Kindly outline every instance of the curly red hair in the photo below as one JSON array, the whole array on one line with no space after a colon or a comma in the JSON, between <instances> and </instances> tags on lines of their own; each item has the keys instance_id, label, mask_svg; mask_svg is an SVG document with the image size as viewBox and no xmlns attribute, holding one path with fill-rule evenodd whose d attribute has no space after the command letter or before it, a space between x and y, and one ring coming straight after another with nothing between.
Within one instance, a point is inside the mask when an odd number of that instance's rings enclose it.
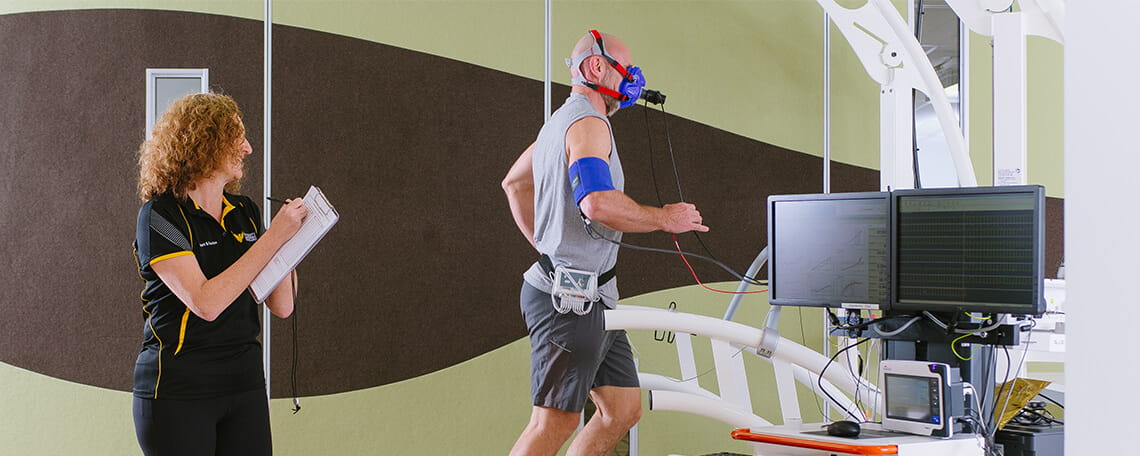
<instances>
[{"instance_id":1,"label":"curly red hair","mask_svg":"<svg viewBox=\"0 0 1140 456\"><path fill-rule=\"evenodd\" d=\"M200 180L210 176L236 157L245 138L245 128L241 121L241 112L234 100L226 95L210 93L188 95L175 101L157 121L150 138L140 146L138 191L143 202L168 191L183 200ZM226 185L226 192L236 193L241 186L238 180Z\"/></svg>"}]
</instances>

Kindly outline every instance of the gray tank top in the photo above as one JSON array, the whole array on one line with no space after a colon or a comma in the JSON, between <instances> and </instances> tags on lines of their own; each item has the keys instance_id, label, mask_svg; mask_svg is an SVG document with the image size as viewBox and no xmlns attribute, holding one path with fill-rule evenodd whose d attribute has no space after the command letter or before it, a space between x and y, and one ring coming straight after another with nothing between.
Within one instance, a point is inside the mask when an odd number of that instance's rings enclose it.
<instances>
[{"instance_id":1,"label":"gray tank top","mask_svg":"<svg viewBox=\"0 0 1140 456\"><path fill-rule=\"evenodd\" d=\"M568 129L574 122L586 117L599 117L609 126L608 119L596 111L587 97L573 92L561 108L555 111L539 132L533 152L532 168L535 190L534 241L540 253L548 255L555 265L602 274L615 266L619 246L605 240L592 238L586 231L569 182L565 137ZM624 176L611 129L609 165L614 187L624 192ZM545 292L550 292L553 280L535 263L524 274L524 281ZM615 278L599 288L600 295L607 308L614 308L619 297ZM594 222L592 226L596 232L609 239L620 241L621 233Z\"/></svg>"}]
</instances>

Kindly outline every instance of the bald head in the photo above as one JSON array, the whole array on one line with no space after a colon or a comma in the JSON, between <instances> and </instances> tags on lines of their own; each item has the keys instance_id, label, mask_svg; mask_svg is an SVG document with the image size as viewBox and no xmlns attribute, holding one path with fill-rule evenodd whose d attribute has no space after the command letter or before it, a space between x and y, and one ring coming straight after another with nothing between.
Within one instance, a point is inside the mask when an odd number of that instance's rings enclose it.
<instances>
[{"instance_id":1,"label":"bald head","mask_svg":"<svg viewBox=\"0 0 1140 456\"><path fill-rule=\"evenodd\" d=\"M614 36L606 33L600 33L605 52L616 60L623 66L628 67L632 64L632 61L629 49L621 40ZM571 58L590 51L591 47L597 42L591 33L586 33L576 44L573 49L571 54ZM580 75L580 68L571 68L571 77L577 77ZM598 57L589 57L586 61L593 59L604 58Z\"/></svg>"}]
</instances>

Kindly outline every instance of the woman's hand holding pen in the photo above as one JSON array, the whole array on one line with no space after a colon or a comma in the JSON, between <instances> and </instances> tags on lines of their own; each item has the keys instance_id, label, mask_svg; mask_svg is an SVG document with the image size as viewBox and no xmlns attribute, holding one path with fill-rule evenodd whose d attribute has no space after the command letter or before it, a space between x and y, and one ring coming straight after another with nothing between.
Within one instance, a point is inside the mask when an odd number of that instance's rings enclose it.
<instances>
[{"instance_id":1,"label":"woman's hand holding pen","mask_svg":"<svg viewBox=\"0 0 1140 456\"><path fill-rule=\"evenodd\" d=\"M304 204L302 198L298 197L293 199L285 200L283 205L272 219L269 231L280 232L287 239L292 237L299 229L303 220L307 215L308 210ZM270 198L274 201L282 201Z\"/></svg>"}]
</instances>

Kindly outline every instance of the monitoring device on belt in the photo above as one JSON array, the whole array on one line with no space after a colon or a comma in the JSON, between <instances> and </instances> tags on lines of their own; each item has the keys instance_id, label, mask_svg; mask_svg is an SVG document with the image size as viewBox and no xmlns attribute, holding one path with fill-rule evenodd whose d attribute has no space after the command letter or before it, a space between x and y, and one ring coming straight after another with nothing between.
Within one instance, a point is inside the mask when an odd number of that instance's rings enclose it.
<instances>
[{"instance_id":1,"label":"monitoring device on belt","mask_svg":"<svg viewBox=\"0 0 1140 456\"><path fill-rule=\"evenodd\" d=\"M555 299L553 303L555 310L562 314L572 311L578 315L586 315L592 308L593 303L600 299L598 292L598 275L592 272L572 269L559 265L554 268L553 275L553 285L551 293Z\"/></svg>"}]
</instances>

